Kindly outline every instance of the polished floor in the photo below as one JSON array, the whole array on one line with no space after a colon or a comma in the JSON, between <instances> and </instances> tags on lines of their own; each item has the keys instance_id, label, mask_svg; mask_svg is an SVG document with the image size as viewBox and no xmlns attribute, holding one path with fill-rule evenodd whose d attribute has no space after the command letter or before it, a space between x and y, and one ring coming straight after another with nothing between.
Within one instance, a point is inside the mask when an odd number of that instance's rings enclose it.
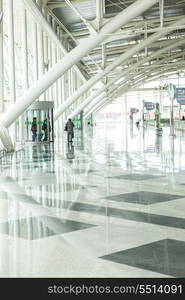
<instances>
[{"instance_id":1,"label":"polished floor","mask_svg":"<svg viewBox=\"0 0 185 300\"><path fill-rule=\"evenodd\" d=\"M185 133L178 131L175 138L169 137L169 128L165 126L162 136L157 135L153 127L138 128L133 124L105 121L92 128L86 128L83 137L80 131L76 132L73 145L62 144L62 139L56 140L55 145L39 144L27 144L24 149L0 159L0 277L138 277L185 277Z\"/></svg>"}]
</instances>

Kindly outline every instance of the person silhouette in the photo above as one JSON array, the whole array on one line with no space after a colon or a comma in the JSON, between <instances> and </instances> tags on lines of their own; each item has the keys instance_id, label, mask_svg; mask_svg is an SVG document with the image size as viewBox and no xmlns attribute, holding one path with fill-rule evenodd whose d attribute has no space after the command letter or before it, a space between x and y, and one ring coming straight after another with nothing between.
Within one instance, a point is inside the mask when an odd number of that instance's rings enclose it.
<instances>
[{"instance_id":1,"label":"person silhouette","mask_svg":"<svg viewBox=\"0 0 185 300\"><path fill-rule=\"evenodd\" d=\"M49 138L48 134L48 130L50 133L51 129L50 122L49 123L49 118L45 118L42 126L42 130L44 131L44 137L43 141L48 141L49 139L47 138Z\"/></svg>"},{"instance_id":2,"label":"person silhouette","mask_svg":"<svg viewBox=\"0 0 185 300\"><path fill-rule=\"evenodd\" d=\"M67 132L67 139L68 143L72 143L73 142L74 134L74 124L71 120L70 118L69 118L66 124L65 129Z\"/></svg>"},{"instance_id":3,"label":"person silhouette","mask_svg":"<svg viewBox=\"0 0 185 300\"><path fill-rule=\"evenodd\" d=\"M37 118L35 117L33 117L32 126L31 125L32 137L32 141L36 141L37 135Z\"/></svg>"}]
</instances>

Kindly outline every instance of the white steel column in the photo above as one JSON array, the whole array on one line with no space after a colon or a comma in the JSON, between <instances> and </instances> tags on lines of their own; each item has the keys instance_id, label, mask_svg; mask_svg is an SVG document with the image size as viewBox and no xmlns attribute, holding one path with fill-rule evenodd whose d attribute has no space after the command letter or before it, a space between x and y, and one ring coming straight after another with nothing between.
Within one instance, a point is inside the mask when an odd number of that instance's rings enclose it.
<instances>
[{"instance_id":1,"label":"white steel column","mask_svg":"<svg viewBox=\"0 0 185 300\"><path fill-rule=\"evenodd\" d=\"M45 30L43 33L44 45L44 73L48 72L49 70L49 50L48 41L49 39L48 34ZM47 101L51 100L49 98L49 87L46 92L45 90L45 100ZM48 16L47 11L45 6L43 9L43 13L45 17L46 21L48 18Z\"/></svg>"},{"instance_id":2,"label":"white steel column","mask_svg":"<svg viewBox=\"0 0 185 300\"><path fill-rule=\"evenodd\" d=\"M66 98L67 89L66 88L66 76L64 73L61 79L62 81L62 103L64 103ZM65 114L63 114L62 119L62 124L64 124L66 117L65 119Z\"/></svg>"},{"instance_id":3,"label":"white steel column","mask_svg":"<svg viewBox=\"0 0 185 300\"><path fill-rule=\"evenodd\" d=\"M102 45L102 69L104 70L106 67L106 45L104 42ZM106 84L107 82L107 78L106 76L103 80L103 83Z\"/></svg>"},{"instance_id":4,"label":"white steel column","mask_svg":"<svg viewBox=\"0 0 185 300\"><path fill-rule=\"evenodd\" d=\"M3 18L0 22L0 115L3 112L4 108L4 65L3 61L4 57L3 52ZM3 0L0 0L0 13L4 12L3 11Z\"/></svg>"},{"instance_id":5,"label":"white steel column","mask_svg":"<svg viewBox=\"0 0 185 300\"><path fill-rule=\"evenodd\" d=\"M8 12L8 43L9 63L9 79L10 93L10 97L9 99L11 104L15 103L16 99L16 95L15 76L15 57L14 38L14 21L13 4L13 0L8 0L7 10ZM14 142L15 142L17 137L16 134L16 125L15 123L11 126L10 131ZM19 117L17 116L12 123Z\"/></svg>"},{"instance_id":6,"label":"white steel column","mask_svg":"<svg viewBox=\"0 0 185 300\"><path fill-rule=\"evenodd\" d=\"M159 0L160 14L160 26L163 27L164 23L164 0Z\"/></svg>"},{"instance_id":7,"label":"white steel column","mask_svg":"<svg viewBox=\"0 0 185 300\"><path fill-rule=\"evenodd\" d=\"M27 14L23 1L22 6L22 81L23 91L25 92L28 88L28 53L27 34ZM24 122L25 122L24 114L23 113L19 119L19 123L20 137L21 142L24 142L24 132L25 126Z\"/></svg>"},{"instance_id":8,"label":"white steel column","mask_svg":"<svg viewBox=\"0 0 185 300\"><path fill-rule=\"evenodd\" d=\"M50 70L53 66L53 62L52 57L53 52L52 54L52 42L49 38L48 41L48 57ZM49 93L50 101L51 101L55 100L53 98L53 86L52 84L49 88Z\"/></svg>"},{"instance_id":9,"label":"white steel column","mask_svg":"<svg viewBox=\"0 0 185 300\"><path fill-rule=\"evenodd\" d=\"M55 106L59 107L58 106L60 105L61 101L61 93L62 95L61 86L61 78L59 78L57 82L57 96ZM59 123L59 119L56 125L56 129L58 135L59 134L60 128ZM60 59L60 53L58 49L57 50L57 63Z\"/></svg>"},{"instance_id":10,"label":"white steel column","mask_svg":"<svg viewBox=\"0 0 185 300\"><path fill-rule=\"evenodd\" d=\"M9 50L9 61L10 67L9 71L10 81L10 102L13 103L15 102L16 97L15 78L15 60L14 41L14 24L13 5L13 0L8 0L8 32Z\"/></svg>"},{"instance_id":11,"label":"white steel column","mask_svg":"<svg viewBox=\"0 0 185 300\"><path fill-rule=\"evenodd\" d=\"M52 57L51 56L52 62L52 66L55 66L56 64L56 50L55 45L52 41L51 49ZM54 82L52 86L53 92L53 100L56 104L56 82Z\"/></svg>"},{"instance_id":12,"label":"white steel column","mask_svg":"<svg viewBox=\"0 0 185 300\"><path fill-rule=\"evenodd\" d=\"M54 67L57 63L57 49L55 44L53 42L52 44L52 53L53 65ZM55 106L59 106L57 104L58 90L58 86L57 81L53 84L54 96ZM53 20L52 19L52 23L53 31L57 33L57 29L56 22Z\"/></svg>"},{"instance_id":13,"label":"white steel column","mask_svg":"<svg viewBox=\"0 0 185 300\"><path fill-rule=\"evenodd\" d=\"M47 38L48 44L47 43L48 55L48 73L49 71L52 67L53 66L52 63L52 42L50 37L48 34L48 40ZM48 89L48 96L50 101L53 101L53 86L51 85ZM51 24L52 20L50 15L47 15L47 20L49 24Z\"/></svg>"},{"instance_id":14,"label":"white steel column","mask_svg":"<svg viewBox=\"0 0 185 300\"><path fill-rule=\"evenodd\" d=\"M103 10L104 0L96 0L96 19L98 30L100 29L102 21L103 15Z\"/></svg>"},{"instance_id":15,"label":"white steel column","mask_svg":"<svg viewBox=\"0 0 185 300\"><path fill-rule=\"evenodd\" d=\"M126 92L124 96L123 94L122 101L124 101L124 105L125 104L124 106L125 118L125 149L127 152L128 144L128 117L127 102L127 94Z\"/></svg>"},{"instance_id":16,"label":"white steel column","mask_svg":"<svg viewBox=\"0 0 185 300\"><path fill-rule=\"evenodd\" d=\"M35 21L33 20L32 28L33 30L33 39L32 37L33 41L33 60L34 76L34 81L35 83L38 79L38 47L37 30L37 25Z\"/></svg>"},{"instance_id":17,"label":"white steel column","mask_svg":"<svg viewBox=\"0 0 185 300\"><path fill-rule=\"evenodd\" d=\"M44 31L44 37L43 35L44 41L44 72L48 72L49 68L48 52L48 37L46 33ZM45 90L45 100L49 101L49 90L48 88L46 92Z\"/></svg>"},{"instance_id":18,"label":"white steel column","mask_svg":"<svg viewBox=\"0 0 185 300\"><path fill-rule=\"evenodd\" d=\"M47 73L39 80L21 97L20 97L19 101L1 116L0 121L4 126L9 127L20 114L32 103L52 84L63 74L94 48L97 45L102 42L106 38L108 33L114 32L127 23L135 17L139 15L158 1L159 0L137 0L123 11L114 17L109 23L104 26L100 32L96 36L92 36L86 39L77 46L67 54L65 56L51 71ZM181 22L185 22L185 20L181 20Z\"/></svg>"},{"instance_id":19,"label":"white steel column","mask_svg":"<svg viewBox=\"0 0 185 300\"><path fill-rule=\"evenodd\" d=\"M61 87L61 78L59 78L57 82L57 96L55 106L58 107L61 103L62 92ZM61 58L61 50L57 48L56 49L56 60L57 64L58 62ZM57 135L58 136L59 136L60 128L59 124L61 120L58 120L57 125L56 123L55 128ZM57 30L57 35L59 39L60 37L60 29L58 25L56 32ZM63 130L61 130L62 132L63 134ZM63 129L63 126L62 127Z\"/></svg>"},{"instance_id":20,"label":"white steel column","mask_svg":"<svg viewBox=\"0 0 185 300\"><path fill-rule=\"evenodd\" d=\"M40 25L38 23L37 25L38 41L38 68L39 80L44 74L44 54L43 37L43 31ZM43 101L45 100L44 93L42 93L40 97L40 100Z\"/></svg>"},{"instance_id":21,"label":"white steel column","mask_svg":"<svg viewBox=\"0 0 185 300\"><path fill-rule=\"evenodd\" d=\"M1 18L0 25L0 114L1 114L4 108L3 102L4 100L4 90L3 92L4 86L4 73L3 54L3 22ZM2 125L0 123L0 138L3 145L5 149L9 152L13 151L14 147L10 138L8 130ZM3 5L3 0L0 0L0 12L2 11ZM10 10L13 11L13 10L14 9ZM13 4L12 2L11 4Z\"/></svg>"},{"instance_id":22,"label":"white steel column","mask_svg":"<svg viewBox=\"0 0 185 300\"><path fill-rule=\"evenodd\" d=\"M28 51L27 34L27 12L24 6L22 8L22 62L23 70L22 68L23 74L22 80L23 86L23 88L25 92L28 88Z\"/></svg>"},{"instance_id":23,"label":"white steel column","mask_svg":"<svg viewBox=\"0 0 185 300\"><path fill-rule=\"evenodd\" d=\"M63 148L61 149L64 149L64 129L63 131L64 127L64 116L62 116L58 121L58 125L60 129L60 132L58 132L58 136L62 136L62 146ZM64 79L64 75L60 77L60 88L61 92L59 101L60 105L59 106L66 100L64 96L64 94L65 90L63 89L64 85L63 83ZM63 39L63 30L61 29L59 29L59 35L58 37L61 42ZM60 55L60 60L59 58L58 62L63 58L64 54L62 52ZM76 74L78 74L77 71Z\"/></svg>"}]
</instances>

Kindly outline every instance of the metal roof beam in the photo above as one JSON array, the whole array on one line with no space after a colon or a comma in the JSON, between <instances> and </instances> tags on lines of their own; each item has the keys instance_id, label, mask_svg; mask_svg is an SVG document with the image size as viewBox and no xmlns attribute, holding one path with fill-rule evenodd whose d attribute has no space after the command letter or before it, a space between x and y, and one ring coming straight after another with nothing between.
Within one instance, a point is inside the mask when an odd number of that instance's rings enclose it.
<instances>
[{"instance_id":1,"label":"metal roof beam","mask_svg":"<svg viewBox=\"0 0 185 300\"><path fill-rule=\"evenodd\" d=\"M137 76L141 74L143 75L143 70L138 74L134 72L133 74L129 74L130 70L135 71L137 67L148 61L149 61L153 58L156 57L163 52L170 49L170 46L168 46L158 51L150 56L145 58L141 61L138 62L133 65L125 70L126 71L121 72L121 75L115 78L109 82L106 86L101 88L97 90L89 96L86 100L82 102L78 108L74 111L73 110L72 114L69 116L73 118L76 115L82 110L86 107L93 101L103 93L104 93L105 96L105 91L108 91L109 86L112 89L116 89L121 88L118 86L113 84L125 75L128 74L128 75L125 79L125 81L132 80L136 74ZM179 46L180 45L183 43L185 43L185 40L178 42ZM171 48L175 47L174 43L171 43ZM155 65L152 67L155 68Z\"/></svg>"},{"instance_id":2,"label":"metal roof beam","mask_svg":"<svg viewBox=\"0 0 185 300\"><path fill-rule=\"evenodd\" d=\"M57 120L60 115L71 105L85 92L91 87L105 76L116 67L118 66L131 57L140 51L148 45L149 45L155 41L163 35L167 34L167 33L171 32L171 26L170 29L168 27L163 29L163 32L158 32L152 35L147 39L143 41L139 44L130 49L126 52L124 53L120 56L107 67L104 71L100 72L94 76L78 90L63 104L59 107L54 116L54 120ZM185 23L185 19L183 18L172 24L176 25Z\"/></svg>"}]
</instances>

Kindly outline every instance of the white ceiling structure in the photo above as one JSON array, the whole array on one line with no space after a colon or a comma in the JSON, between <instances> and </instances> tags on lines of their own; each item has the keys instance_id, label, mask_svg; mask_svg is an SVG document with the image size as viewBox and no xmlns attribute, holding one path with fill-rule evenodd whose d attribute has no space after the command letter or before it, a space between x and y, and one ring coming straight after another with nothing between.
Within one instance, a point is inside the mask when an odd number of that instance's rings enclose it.
<instances>
[{"instance_id":1,"label":"white ceiling structure","mask_svg":"<svg viewBox=\"0 0 185 300\"><path fill-rule=\"evenodd\" d=\"M83 57L80 62L80 68L84 75L88 79L99 71L99 68L104 68L122 54L149 37L154 33L160 31L165 27L169 26L175 21L181 18L185 15L185 0L160 0L158 3L146 11L140 16L134 19L125 26L121 28L115 33L108 35L106 40L91 51L88 56ZM132 0L72 0L51 0L47 2L47 6L63 24L70 35L66 33L67 39L71 48L75 47L76 43L99 31L101 27L120 12L136 1ZM122 71L143 59L153 55L154 57L140 65L127 74L130 78L131 83L134 81L142 82L142 79L160 77L163 73L167 75L173 72L184 70L185 39L185 25L175 26L173 31L163 36L156 41L148 45L136 53L116 69L108 75L108 79L119 75ZM153 54L169 45L169 48L155 56Z\"/></svg>"},{"instance_id":2,"label":"white ceiling structure","mask_svg":"<svg viewBox=\"0 0 185 300\"><path fill-rule=\"evenodd\" d=\"M101 87L102 83L106 85L106 92L110 91L115 84L114 94L120 95L132 88L141 86L145 83L162 78L167 78L172 74L184 74L185 62L184 58L185 52L185 22L177 22L185 17L185 0L160 0L155 4L141 14L124 25L115 32L107 34L105 39L80 59L75 66L79 70L79 74L84 77L87 81L95 76L100 72L110 67L115 61L120 59L120 63L115 67L110 69L99 82L100 85L94 84L94 89ZM30 4L35 1L39 9L44 8L46 11L46 15L52 16L56 22L63 29L62 38L59 44L66 49L66 53L71 51L82 42L90 37L98 35L102 28L123 11L137 1L133 0L34 0L29 1L24 0L25 3ZM20 35L19 24L15 23L16 36ZM18 9L22 1L17 0L16 6ZM153 39L155 35L160 34ZM31 40L28 39L28 45ZM166 27L169 30L165 31Z\"/></svg>"}]
</instances>

